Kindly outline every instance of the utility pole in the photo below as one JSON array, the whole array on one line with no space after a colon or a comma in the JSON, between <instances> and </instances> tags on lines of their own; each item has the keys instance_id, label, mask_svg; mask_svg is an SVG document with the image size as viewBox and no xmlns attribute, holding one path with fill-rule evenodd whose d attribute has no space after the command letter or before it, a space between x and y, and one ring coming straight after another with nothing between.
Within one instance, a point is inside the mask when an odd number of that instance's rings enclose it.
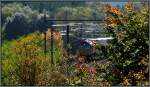
<instances>
[{"instance_id":1,"label":"utility pole","mask_svg":"<svg viewBox=\"0 0 150 87\"><path fill-rule=\"evenodd\" d=\"M69 33L70 29L69 31L69 25L67 25L66 28L67 28L66 33L67 39L66 37L67 41L67 53L69 57Z\"/></svg>"},{"instance_id":2,"label":"utility pole","mask_svg":"<svg viewBox=\"0 0 150 87\"><path fill-rule=\"evenodd\" d=\"M83 34L83 25L81 23L80 28L80 33L81 34L78 36L82 38Z\"/></svg>"},{"instance_id":3,"label":"utility pole","mask_svg":"<svg viewBox=\"0 0 150 87\"><path fill-rule=\"evenodd\" d=\"M68 59L70 55L69 54L69 47L70 49L69 40L69 25L67 25L66 28L66 37L67 41L66 39L67 43L67 53ZM66 68L67 76L69 74L68 69L68 64L66 60Z\"/></svg>"},{"instance_id":4,"label":"utility pole","mask_svg":"<svg viewBox=\"0 0 150 87\"><path fill-rule=\"evenodd\" d=\"M44 14L43 27L44 27L43 32L44 30L44 54L46 59L46 51L47 53L46 45L47 41L46 43L46 29L47 31L46 27L47 29L46 24L46 13L44 13Z\"/></svg>"}]
</instances>

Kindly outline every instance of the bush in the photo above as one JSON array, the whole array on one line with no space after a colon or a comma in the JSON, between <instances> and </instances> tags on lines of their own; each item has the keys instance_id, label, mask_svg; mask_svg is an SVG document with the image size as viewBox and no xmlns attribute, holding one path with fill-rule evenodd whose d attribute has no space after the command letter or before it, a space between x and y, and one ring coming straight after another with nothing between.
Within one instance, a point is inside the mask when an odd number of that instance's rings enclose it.
<instances>
[{"instance_id":1,"label":"bush","mask_svg":"<svg viewBox=\"0 0 150 87\"><path fill-rule=\"evenodd\" d=\"M113 79L112 82L116 84L113 84L114 85L120 84L125 85L149 85L147 84L148 82L148 60L149 52L148 48L149 48L148 42L149 38L148 34L149 30L148 25L148 5L146 5L140 10L139 11L134 9L134 6L130 3L129 3L124 6L124 10L123 13L118 10L117 8L107 4L105 10L108 15L106 18L106 22L108 26L106 26L106 28L114 37L115 38L112 43L113 44L108 47L108 56L111 62L115 65L116 69L116 70L111 76L115 77L118 82L116 83L115 83Z\"/></svg>"},{"instance_id":2,"label":"bush","mask_svg":"<svg viewBox=\"0 0 150 87\"><path fill-rule=\"evenodd\" d=\"M65 77L63 77L63 72L59 71L58 64L60 63L63 58L63 51L61 47L61 37L59 37L59 34L54 37L54 42L56 42L54 48L58 47L60 47L55 50L54 58L57 60L54 60L56 66L51 66L51 62L49 56L47 55L45 58L44 53L44 40L43 42L44 38L43 35L37 32L34 33L24 37L22 37L16 40L10 41L8 41L2 44L2 66L2 84L5 85L57 85L57 81L57 78L56 80L53 84L52 79L56 78L52 76L55 74L57 74L59 79L58 82L62 82L58 84L64 84L62 83L64 78L65 81ZM47 32L48 35L46 36L48 37L50 32ZM50 42L48 38L47 38L47 42ZM47 52L47 54L51 54L48 52ZM58 73L55 72L57 72L58 70ZM63 67L62 69L64 69ZM62 80L60 79L62 78Z\"/></svg>"}]
</instances>

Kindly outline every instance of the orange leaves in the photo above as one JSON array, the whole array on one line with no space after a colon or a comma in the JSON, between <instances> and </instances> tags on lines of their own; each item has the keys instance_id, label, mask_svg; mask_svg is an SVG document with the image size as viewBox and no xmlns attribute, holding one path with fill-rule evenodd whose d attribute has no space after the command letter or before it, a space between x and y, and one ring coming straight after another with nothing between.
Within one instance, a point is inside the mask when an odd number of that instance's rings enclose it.
<instances>
[{"instance_id":1,"label":"orange leaves","mask_svg":"<svg viewBox=\"0 0 150 87\"><path fill-rule=\"evenodd\" d=\"M24 64L28 66L29 66L36 63L37 60L34 58L28 58L22 62L24 63Z\"/></svg>"},{"instance_id":2,"label":"orange leaves","mask_svg":"<svg viewBox=\"0 0 150 87\"><path fill-rule=\"evenodd\" d=\"M106 24L109 26L114 27L120 22L118 20L111 16L109 16L105 18Z\"/></svg>"},{"instance_id":3,"label":"orange leaves","mask_svg":"<svg viewBox=\"0 0 150 87\"><path fill-rule=\"evenodd\" d=\"M116 21L114 17L110 16L105 18L107 24L117 23L116 22Z\"/></svg>"},{"instance_id":4,"label":"orange leaves","mask_svg":"<svg viewBox=\"0 0 150 87\"><path fill-rule=\"evenodd\" d=\"M104 8L104 11L110 13L114 14L118 16L122 15L122 14L118 8L116 7L111 6L110 4L106 4Z\"/></svg>"},{"instance_id":5,"label":"orange leaves","mask_svg":"<svg viewBox=\"0 0 150 87\"><path fill-rule=\"evenodd\" d=\"M123 85L127 86L130 85L129 79L124 79L123 81Z\"/></svg>"},{"instance_id":6,"label":"orange leaves","mask_svg":"<svg viewBox=\"0 0 150 87\"><path fill-rule=\"evenodd\" d=\"M118 15L122 15L122 14L118 8L114 7L112 7L110 11L111 12L114 14Z\"/></svg>"},{"instance_id":7,"label":"orange leaves","mask_svg":"<svg viewBox=\"0 0 150 87\"><path fill-rule=\"evenodd\" d=\"M61 34L59 33L61 32L53 32L53 39L56 43L58 47L61 47L63 43ZM46 33L46 40L50 40L51 38L51 30L49 28L48 31ZM41 34L42 39L44 40L44 34Z\"/></svg>"},{"instance_id":8,"label":"orange leaves","mask_svg":"<svg viewBox=\"0 0 150 87\"><path fill-rule=\"evenodd\" d=\"M38 80L37 83L38 86L45 86L47 83L47 81L43 80Z\"/></svg>"},{"instance_id":9,"label":"orange leaves","mask_svg":"<svg viewBox=\"0 0 150 87\"><path fill-rule=\"evenodd\" d=\"M107 25L105 26L109 26L113 28L114 28L118 25L124 23L124 20L122 19L116 18L112 16L107 16L106 18L105 16L105 21Z\"/></svg>"},{"instance_id":10,"label":"orange leaves","mask_svg":"<svg viewBox=\"0 0 150 87\"><path fill-rule=\"evenodd\" d=\"M111 15L108 15L105 19L107 25L113 27L115 27L119 22L120 24L121 20L117 18L123 15L117 7L114 7L108 4L106 4L104 8L104 10L106 13L107 15L107 13ZM113 14L113 15L112 16L112 14ZM115 15L117 16L114 16Z\"/></svg>"}]
</instances>

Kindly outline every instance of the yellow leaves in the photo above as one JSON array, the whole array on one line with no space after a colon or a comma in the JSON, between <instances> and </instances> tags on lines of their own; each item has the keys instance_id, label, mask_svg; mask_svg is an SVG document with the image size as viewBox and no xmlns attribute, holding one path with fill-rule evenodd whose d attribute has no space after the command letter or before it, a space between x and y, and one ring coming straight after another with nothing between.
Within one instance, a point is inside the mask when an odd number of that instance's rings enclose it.
<instances>
[{"instance_id":1,"label":"yellow leaves","mask_svg":"<svg viewBox=\"0 0 150 87\"><path fill-rule=\"evenodd\" d=\"M142 11L140 11L144 14L148 14L149 9L148 6L149 5L145 5Z\"/></svg>"},{"instance_id":2,"label":"yellow leaves","mask_svg":"<svg viewBox=\"0 0 150 87\"><path fill-rule=\"evenodd\" d=\"M131 70L130 70L128 74L129 75L125 75L127 76L123 78L123 83L122 81L123 85L131 85L133 81L133 78L135 82L136 80L137 85L142 85L140 84L146 85L147 79L145 78L149 78L145 76L145 72L142 70L137 71Z\"/></svg>"},{"instance_id":3,"label":"yellow leaves","mask_svg":"<svg viewBox=\"0 0 150 87\"><path fill-rule=\"evenodd\" d=\"M145 79L144 72L142 70L137 73L135 73L133 74L136 80L139 81L143 81Z\"/></svg>"},{"instance_id":4,"label":"yellow leaves","mask_svg":"<svg viewBox=\"0 0 150 87\"><path fill-rule=\"evenodd\" d=\"M24 42L32 42L34 38L33 36L27 36L24 40Z\"/></svg>"},{"instance_id":5,"label":"yellow leaves","mask_svg":"<svg viewBox=\"0 0 150 87\"><path fill-rule=\"evenodd\" d=\"M21 37L20 39L16 40L16 41L12 49L14 51L14 55L15 54L19 57L20 56L22 58L26 58L27 57L31 58L36 56L37 54L38 56L38 52L39 52L41 48L38 44L42 39L40 38L39 33L32 33L34 34L29 34L29 35L25 37Z\"/></svg>"},{"instance_id":6,"label":"yellow leaves","mask_svg":"<svg viewBox=\"0 0 150 87\"><path fill-rule=\"evenodd\" d=\"M81 79L77 79L79 80L75 81L75 84L77 84L81 83Z\"/></svg>"},{"instance_id":7,"label":"yellow leaves","mask_svg":"<svg viewBox=\"0 0 150 87\"><path fill-rule=\"evenodd\" d=\"M62 85L65 81L65 77L61 76L60 77L61 73L56 73L57 75L56 75L49 80L49 74L51 74L51 73L50 69L52 68L50 65L50 60L49 58L44 56L43 53L43 45L44 39L42 34L38 33L33 33L26 36L25 36L13 41L15 42L11 43L12 45L7 44L6 46L10 45L9 46L9 48L10 49L5 48L5 50L7 49L7 50L8 51L4 51L4 53L8 55L6 55L4 55L8 60L5 59L2 64L3 64L4 68L2 69L6 69L3 71L7 73L6 74L10 76L9 78L11 78L14 76L16 76L15 80L16 79L20 81L15 81L22 85L23 84L27 84L31 82L36 82L35 85L45 85L50 84L46 82L49 81L51 81L51 79L55 79L56 82L55 84L62 83ZM54 32L54 37L56 40L57 41L61 40L61 37L60 33L56 32ZM61 58L60 54L57 53L56 54L57 56ZM13 72L13 75L9 74ZM12 52L8 54L7 53L7 52ZM59 50L60 53L63 51L61 51ZM54 78L57 76L57 79ZM49 34L50 36L50 32L49 30ZM32 77L35 76L36 78ZM51 41L46 41L49 42ZM61 41L59 42L62 43ZM48 39L50 39L49 37ZM58 49L60 49L59 47ZM56 68L58 68L57 66Z\"/></svg>"},{"instance_id":8,"label":"yellow leaves","mask_svg":"<svg viewBox=\"0 0 150 87\"><path fill-rule=\"evenodd\" d=\"M134 9L133 4L131 3L127 3L125 6L126 11L128 12L132 12Z\"/></svg>"},{"instance_id":9,"label":"yellow leaves","mask_svg":"<svg viewBox=\"0 0 150 87\"><path fill-rule=\"evenodd\" d=\"M24 55L29 54L26 56L30 57L28 56L32 57L31 56L39 55L37 54L40 49L42 49L39 45L38 43L40 43L44 42L44 34L36 33L32 33L34 34L29 34L29 35L20 39L16 41L16 45L15 48L14 48L17 53L21 52L19 53L22 53L19 55ZM53 32L54 42L56 42L57 47L60 48L62 47L62 43L63 43L61 39L62 39L62 37L60 33L58 32ZM46 38L47 36L47 42L50 43L51 32L50 29L45 33L47 33ZM49 43L48 46L50 46Z\"/></svg>"},{"instance_id":10,"label":"yellow leaves","mask_svg":"<svg viewBox=\"0 0 150 87\"><path fill-rule=\"evenodd\" d=\"M148 56L147 54L144 58L143 56L141 62L140 60L141 64L142 64L146 66L148 66L149 61Z\"/></svg>"}]
</instances>

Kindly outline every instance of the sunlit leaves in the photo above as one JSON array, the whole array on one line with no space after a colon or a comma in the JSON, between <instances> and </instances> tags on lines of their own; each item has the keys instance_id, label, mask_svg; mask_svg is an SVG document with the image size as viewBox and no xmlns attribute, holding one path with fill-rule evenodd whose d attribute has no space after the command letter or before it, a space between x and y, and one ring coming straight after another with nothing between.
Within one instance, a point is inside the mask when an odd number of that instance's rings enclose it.
<instances>
[{"instance_id":1,"label":"sunlit leaves","mask_svg":"<svg viewBox=\"0 0 150 87\"><path fill-rule=\"evenodd\" d=\"M104 8L104 10L106 13L110 13L118 16L122 15L122 14L118 8L117 7L113 7L109 4L106 4Z\"/></svg>"},{"instance_id":2,"label":"sunlit leaves","mask_svg":"<svg viewBox=\"0 0 150 87\"><path fill-rule=\"evenodd\" d=\"M6 43L2 45L2 49L3 53L2 52L3 59L2 63L3 67L3 74L4 78L3 83L5 85L33 85L35 84L40 85L44 85L48 84L50 77L47 76L50 74L50 68L51 70L50 64L51 66L50 62L49 57L45 57L44 54L43 49L44 41L44 37L41 33L37 32L25 36L13 41L5 42ZM61 36L60 33L54 32L54 36L53 40L57 43L55 44L54 48L58 47L56 51L55 49L55 53L54 55L57 62L61 59L63 53ZM50 41L51 33L49 30L47 33L47 40L48 44ZM49 52L49 50L47 54L51 54ZM11 79L13 80L8 80Z\"/></svg>"},{"instance_id":3,"label":"sunlit leaves","mask_svg":"<svg viewBox=\"0 0 150 87\"><path fill-rule=\"evenodd\" d=\"M148 6L146 5L139 11L135 9L132 3L128 3L123 7L125 8L122 15L118 15L117 13L109 11L114 7L110 5L106 5L107 18L106 22L108 25L107 24L109 32L111 28L111 33L115 34L114 37L116 38L116 42L115 40L110 47L111 47L109 55L109 57L118 69L120 71L120 75L122 75L122 77L118 77L116 78L123 79L122 82L120 79L120 83L121 83L124 85L139 85L143 84L146 85L145 82L147 82L148 70L148 46L149 46L147 42L149 37L147 33L148 33ZM118 22L118 23L115 21L116 19ZM115 75L118 76L118 74ZM129 72L128 74L126 73ZM114 25L115 23L115 27ZM121 73L122 72L124 73Z\"/></svg>"},{"instance_id":4,"label":"sunlit leaves","mask_svg":"<svg viewBox=\"0 0 150 87\"><path fill-rule=\"evenodd\" d=\"M127 12L131 12L134 11L134 8L132 3L129 3L125 5L125 8Z\"/></svg>"}]
</instances>

